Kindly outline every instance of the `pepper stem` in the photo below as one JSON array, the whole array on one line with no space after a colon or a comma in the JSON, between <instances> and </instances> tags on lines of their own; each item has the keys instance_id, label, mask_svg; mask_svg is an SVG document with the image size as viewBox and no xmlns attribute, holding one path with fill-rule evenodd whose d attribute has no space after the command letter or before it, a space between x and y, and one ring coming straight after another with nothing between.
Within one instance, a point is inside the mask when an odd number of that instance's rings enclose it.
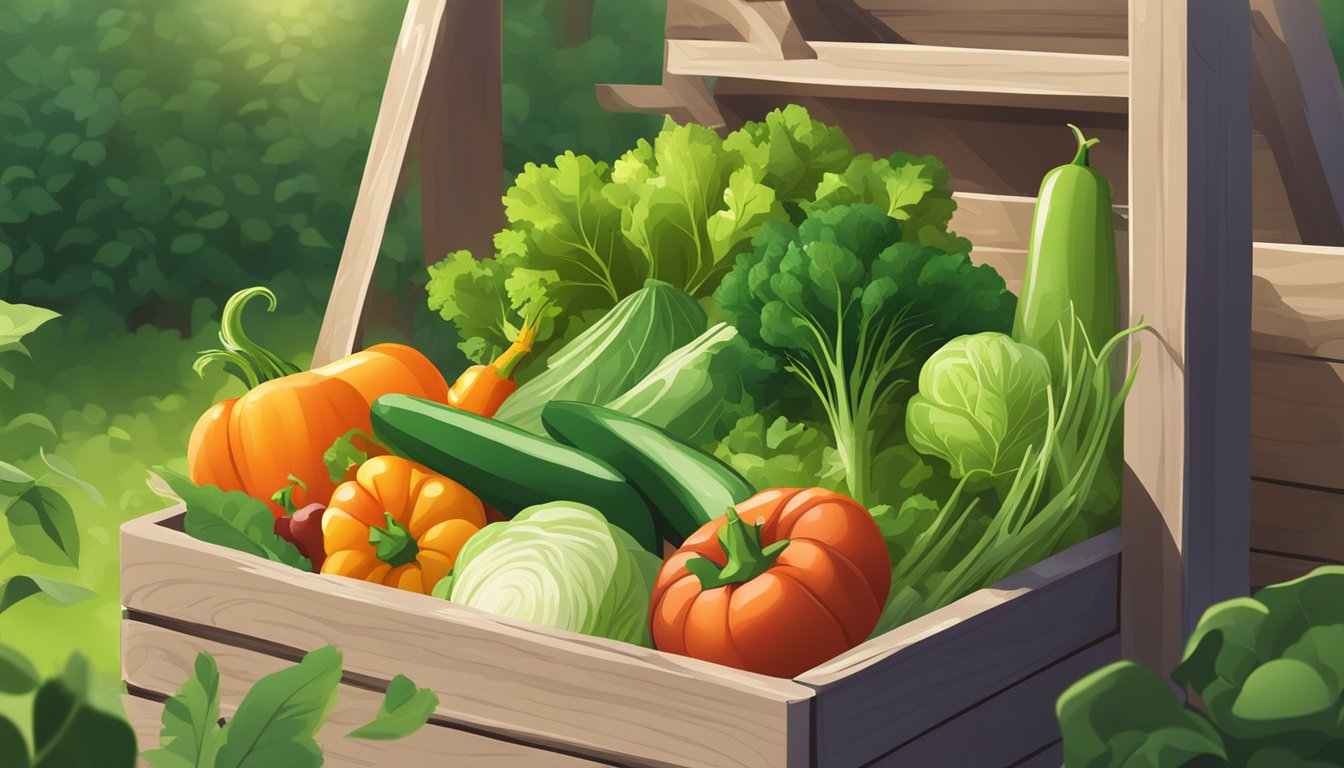
<instances>
[{"instance_id":1,"label":"pepper stem","mask_svg":"<svg viewBox=\"0 0 1344 768\"><path fill-rule=\"evenodd\" d=\"M541 322L542 314L550 304L549 300L540 305L533 316L525 321L511 345L495 359L491 366L501 378L510 379L516 367L532 350Z\"/></svg>"},{"instance_id":2,"label":"pepper stem","mask_svg":"<svg viewBox=\"0 0 1344 768\"><path fill-rule=\"evenodd\" d=\"M395 519L390 512L385 512L385 529L374 526L370 527L369 542L374 547L378 558L395 569L414 561L419 553L419 547L407 528Z\"/></svg>"},{"instance_id":3,"label":"pepper stem","mask_svg":"<svg viewBox=\"0 0 1344 768\"><path fill-rule=\"evenodd\" d=\"M778 541L763 548L761 542L762 521L752 525L744 524L733 508L727 510L727 523L718 531L718 538L726 555L726 564L721 568L709 558L703 557L694 558L686 563L687 569L700 580L702 590L708 590L733 584L748 582L764 573L773 567L778 557L789 544L789 540Z\"/></svg>"},{"instance_id":4,"label":"pepper stem","mask_svg":"<svg viewBox=\"0 0 1344 768\"><path fill-rule=\"evenodd\" d=\"M1078 150L1070 164L1086 167L1090 167L1090 163L1089 152L1090 148L1100 143L1100 139L1086 139L1080 128L1073 124L1068 124L1078 143Z\"/></svg>"},{"instance_id":5,"label":"pepper stem","mask_svg":"<svg viewBox=\"0 0 1344 768\"><path fill-rule=\"evenodd\" d=\"M292 484L274 493L271 498L271 501L281 506L285 516L290 516L297 510L297 506L292 499L296 489L307 491L307 486L303 481L291 473L288 477Z\"/></svg>"}]
</instances>

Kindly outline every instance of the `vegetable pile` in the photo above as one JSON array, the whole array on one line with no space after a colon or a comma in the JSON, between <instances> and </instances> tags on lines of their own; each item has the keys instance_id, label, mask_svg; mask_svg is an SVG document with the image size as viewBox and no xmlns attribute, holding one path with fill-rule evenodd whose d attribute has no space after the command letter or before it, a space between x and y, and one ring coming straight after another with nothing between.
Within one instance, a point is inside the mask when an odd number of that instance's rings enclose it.
<instances>
[{"instance_id":1,"label":"vegetable pile","mask_svg":"<svg viewBox=\"0 0 1344 768\"><path fill-rule=\"evenodd\" d=\"M1113 233L1106 180L1086 166L1089 143L1078 133L1079 155L1047 179L1037 213L1027 292L1019 301L992 267L974 263L969 242L946 229L954 209L944 168L932 157L858 155L842 132L791 106L723 137L696 125L672 125L610 164L571 154L525 169L504 199L508 221L493 255L456 253L430 269L429 304L454 326L462 349L475 363L451 386L422 354L402 345L379 345L308 373L290 368L243 333L242 308L266 289L243 291L226 306L220 349L202 354L201 365L222 362L251 388L203 415L190 444L190 478L164 473L172 493L186 502L186 533L294 567L424 594L515 620L648 646L767 675L790 678L908 621L1116 524L1116 426L1130 382L1113 361L1131 330L1118 329Z\"/></svg>"}]
</instances>

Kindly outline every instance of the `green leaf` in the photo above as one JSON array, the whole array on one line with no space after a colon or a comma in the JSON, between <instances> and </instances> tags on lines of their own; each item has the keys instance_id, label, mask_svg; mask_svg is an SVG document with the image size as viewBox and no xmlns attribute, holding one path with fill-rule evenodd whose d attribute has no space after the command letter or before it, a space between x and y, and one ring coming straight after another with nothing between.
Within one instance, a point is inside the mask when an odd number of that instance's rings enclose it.
<instances>
[{"instance_id":1,"label":"green leaf","mask_svg":"<svg viewBox=\"0 0 1344 768\"><path fill-rule=\"evenodd\" d=\"M79 566L80 550L79 529L73 512L67 500L56 490L42 486L36 486L27 490L11 503L5 511L9 529L21 554L49 564L75 567Z\"/></svg>"},{"instance_id":2,"label":"green leaf","mask_svg":"<svg viewBox=\"0 0 1344 768\"><path fill-rule=\"evenodd\" d=\"M179 254L190 254L198 252L205 245L205 240L204 236L198 233L187 233L174 238L170 246L170 250L174 253Z\"/></svg>"},{"instance_id":3,"label":"green leaf","mask_svg":"<svg viewBox=\"0 0 1344 768\"><path fill-rule=\"evenodd\" d=\"M1073 768L1179 768L1195 758L1206 755L1226 759L1227 755L1217 731L1199 715L1183 708L1167 684L1148 669L1127 661L1112 663L1076 682L1060 696L1056 709L1063 737L1065 764Z\"/></svg>"},{"instance_id":4,"label":"green leaf","mask_svg":"<svg viewBox=\"0 0 1344 768\"><path fill-rule=\"evenodd\" d=\"M94 597L96 593L84 587L45 577L29 574L19 574L0 582L0 614L17 603L32 596L39 595L58 605L69 606Z\"/></svg>"},{"instance_id":5,"label":"green leaf","mask_svg":"<svg viewBox=\"0 0 1344 768\"><path fill-rule=\"evenodd\" d=\"M32 476L15 466L6 462L0 461L0 484L8 484L26 486L32 485L35 481Z\"/></svg>"},{"instance_id":6,"label":"green leaf","mask_svg":"<svg viewBox=\"0 0 1344 768\"><path fill-rule=\"evenodd\" d=\"M0 299L0 347L19 341L45 323L59 316L58 313L39 307L22 304L12 304Z\"/></svg>"},{"instance_id":7,"label":"green leaf","mask_svg":"<svg viewBox=\"0 0 1344 768\"><path fill-rule=\"evenodd\" d=\"M355 445L354 438L359 438L367 445L373 442L372 438L361 430L357 429L352 429L340 437L324 452L323 459L333 483L342 482L350 468L361 464L369 458L366 450Z\"/></svg>"},{"instance_id":8,"label":"green leaf","mask_svg":"<svg viewBox=\"0 0 1344 768\"><path fill-rule=\"evenodd\" d=\"M15 695L20 695L28 693L36 689L40 681L36 670L28 659L19 651L11 646L0 644L0 693ZM6 754L4 750L0 748L0 755Z\"/></svg>"},{"instance_id":9,"label":"green leaf","mask_svg":"<svg viewBox=\"0 0 1344 768\"><path fill-rule=\"evenodd\" d=\"M458 250L430 267L427 287L428 307L457 328L460 347L472 362L487 364L511 344L514 312L504 284L509 272L501 259L476 259L469 251Z\"/></svg>"},{"instance_id":10,"label":"green leaf","mask_svg":"<svg viewBox=\"0 0 1344 768\"><path fill-rule=\"evenodd\" d=\"M208 653L200 653L196 658L192 675L185 681L181 689L167 701L163 710L159 749L145 752L144 757L156 768L213 768L222 742L222 728L220 724L220 679L216 663Z\"/></svg>"},{"instance_id":11,"label":"green leaf","mask_svg":"<svg viewBox=\"0 0 1344 768\"><path fill-rule=\"evenodd\" d=\"M181 475L159 467L156 471L171 490L156 489L160 494L174 497L186 503L184 529L187 534L199 540L251 554L307 571L312 570L310 561L301 555L296 546L277 535L274 530L274 516L266 504L239 491L223 491L214 486L197 486Z\"/></svg>"},{"instance_id":12,"label":"green leaf","mask_svg":"<svg viewBox=\"0 0 1344 768\"><path fill-rule=\"evenodd\" d=\"M308 768L322 765L322 753L314 738L334 704L342 672L342 655L333 645L307 653L299 664L264 677L255 684L245 697L234 716L224 728L222 744L215 764L216 768Z\"/></svg>"},{"instance_id":13,"label":"green leaf","mask_svg":"<svg viewBox=\"0 0 1344 768\"><path fill-rule=\"evenodd\" d=\"M6 758L6 768L30 768L32 759L29 750L28 744L18 726L4 716L0 716L0 754Z\"/></svg>"},{"instance_id":14,"label":"green leaf","mask_svg":"<svg viewBox=\"0 0 1344 768\"><path fill-rule=\"evenodd\" d=\"M432 690L418 687L405 675L397 675L390 683L378 713L374 720L350 732L348 738L379 740L395 740L409 735L424 725L439 703L439 698Z\"/></svg>"},{"instance_id":15,"label":"green leaf","mask_svg":"<svg viewBox=\"0 0 1344 768\"><path fill-rule=\"evenodd\" d=\"M78 477L74 465L60 456L46 453L45 449L39 447L39 453L42 461L57 477L55 484L68 486L81 491L100 506L106 506L104 499L96 488ZM51 482L49 477L47 482Z\"/></svg>"},{"instance_id":16,"label":"green leaf","mask_svg":"<svg viewBox=\"0 0 1344 768\"><path fill-rule=\"evenodd\" d=\"M38 691L33 704L34 768L71 768L75 766L97 766L109 768L134 768L137 754L135 733L129 724L122 719L94 708L87 701L87 666L77 654L65 676L44 683Z\"/></svg>"}]
</instances>

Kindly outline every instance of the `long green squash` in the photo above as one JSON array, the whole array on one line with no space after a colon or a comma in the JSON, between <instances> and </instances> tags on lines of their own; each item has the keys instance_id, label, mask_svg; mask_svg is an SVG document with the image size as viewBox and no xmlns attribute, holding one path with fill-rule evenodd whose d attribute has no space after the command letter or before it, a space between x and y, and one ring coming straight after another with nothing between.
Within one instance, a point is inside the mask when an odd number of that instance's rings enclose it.
<instances>
[{"instance_id":1,"label":"long green squash","mask_svg":"<svg viewBox=\"0 0 1344 768\"><path fill-rule=\"evenodd\" d=\"M1070 124L1079 145L1073 161L1050 171L1044 178L1036 205L1023 288L1016 310L1012 335L1015 340L1035 346L1045 354L1057 376L1063 367L1060 321L1069 322L1071 306L1087 335L1093 354L1118 332L1118 272L1110 186L1104 175L1089 166L1089 151L1099 140L1085 139L1080 129Z\"/></svg>"},{"instance_id":2,"label":"long green squash","mask_svg":"<svg viewBox=\"0 0 1344 768\"><path fill-rule=\"evenodd\" d=\"M1120 330L1118 272L1110 186L1105 176L1089 165L1089 150L1098 143L1098 139L1086 139L1078 126L1069 125L1079 145L1073 161L1050 171L1043 180L1036 205L1024 281L1015 316L1012 338L1040 349L1050 363L1058 398L1062 397L1063 373L1070 369L1067 359L1069 339L1077 355L1085 351L1078 330L1086 334L1088 352L1094 355ZM1097 475L1095 497L1103 510L1112 509L1119 498L1123 464L1123 431L1118 427L1112 431L1105 462ZM1068 325L1076 317L1076 328Z\"/></svg>"}]
</instances>

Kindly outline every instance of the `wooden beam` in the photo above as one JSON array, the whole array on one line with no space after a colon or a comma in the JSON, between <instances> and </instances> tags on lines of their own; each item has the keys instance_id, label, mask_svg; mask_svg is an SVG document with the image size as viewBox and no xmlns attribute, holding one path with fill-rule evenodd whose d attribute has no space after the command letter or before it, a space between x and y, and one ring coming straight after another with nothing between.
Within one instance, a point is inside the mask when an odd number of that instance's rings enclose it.
<instances>
[{"instance_id":1,"label":"wooden beam","mask_svg":"<svg viewBox=\"0 0 1344 768\"><path fill-rule=\"evenodd\" d=\"M1124 655L1166 673L1178 662L1184 640L1203 611L1214 602L1244 593L1248 585L1251 283L1250 104L1250 24L1248 0L1131 0L1130 204L1130 321L1147 320L1153 332L1136 341L1143 359L1125 411L1126 469L1123 516L1124 552L1122 624Z\"/></svg>"},{"instance_id":2,"label":"wooden beam","mask_svg":"<svg viewBox=\"0 0 1344 768\"><path fill-rule=\"evenodd\" d=\"M1322 22L1319 0L1252 0L1254 58L1253 95L1257 125L1271 143L1303 243L1344 246L1344 89Z\"/></svg>"},{"instance_id":3,"label":"wooden beam","mask_svg":"<svg viewBox=\"0 0 1344 768\"><path fill-rule=\"evenodd\" d=\"M1124 113L1129 87L1127 57L883 44L812 42L817 58L780 60L769 56L750 44L721 41L668 40L667 69L669 73L801 84L820 89L873 89L889 93L888 98L979 104L1013 105L1020 107L1057 107L1067 103L1075 109Z\"/></svg>"},{"instance_id":4,"label":"wooden beam","mask_svg":"<svg viewBox=\"0 0 1344 768\"><path fill-rule=\"evenodd\" d=\"M350 354L356 343L363 309L406 154L411 143L442 22L448 2L460 3L464 0L410 0L396 46L351 221L312 360L314 368Z\"/></svg>"},{"instance_id":5,"label":"wooden beam","mask_svg":"<svg viewBox=\"0 0 1344 768\"><path fill-rule=\"evenodd\" d=\"M423 118L417 127L423 238L426 264L434 264L455 250L468 249L479 259L494 256L493 237L504 225L503 207L502 74L502 0L453 0L439 29L433 60L420 111Z\"/></svg>"},{"instance_id":6,"label":"wooden beam","mask_svg":"<svg viewBox=\"0 0 1344 768\"><path fill-rule=\"evenodd\" d=\"M706 38L742 42L748 44L770 60L814 58L811 47L801 34L784 0L667 0L666 39L672 40L690 36L699 39Z\"/></svg>"},{"instance_id":7,"label":"wooden beam","mask_svg":"<svg viewBox=\"0 0 1344 768\"><path fill-rule=\"evenodd\" d=\"M912 44L1127 55L1127 0L994 0L857 0L857 5ZM792 0L817 3L822 0Z\"/></svg>"},{"instance_id":8,"label":"wooden beam","mask_svg":"<svg viewBox=\"0 0 1344 768\"><path fill-rule=\"evenodd\" d=\"M905 44L910 42L890 27L884 24L855 0L785 0L790 12L804 38L810 42L829 41Z\"/></svg>"},{"instance_id":9,"label":"wooden beam","mask_svg":"<svg viewBox=\"0 0 1344 768\"><path fill-rule=\"evenodd\" d=\"M702 77L665 74L663 83L655 85L611 84L597 84L595 88L598 103L605 109L616 112L630 112L668 115L678 123L695 122L706 127L717 128L724 126L724 119Z\"/></svg>"}]
</instances>

